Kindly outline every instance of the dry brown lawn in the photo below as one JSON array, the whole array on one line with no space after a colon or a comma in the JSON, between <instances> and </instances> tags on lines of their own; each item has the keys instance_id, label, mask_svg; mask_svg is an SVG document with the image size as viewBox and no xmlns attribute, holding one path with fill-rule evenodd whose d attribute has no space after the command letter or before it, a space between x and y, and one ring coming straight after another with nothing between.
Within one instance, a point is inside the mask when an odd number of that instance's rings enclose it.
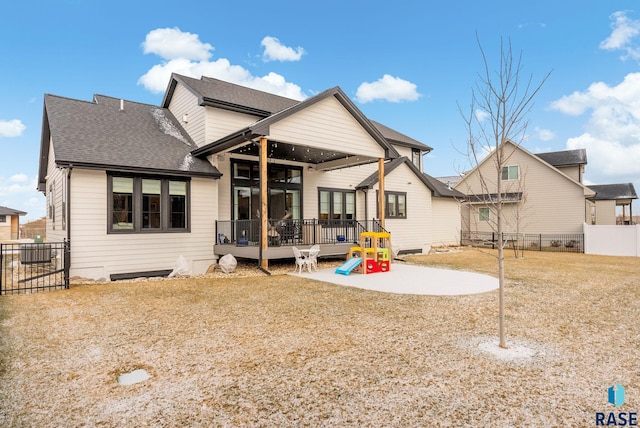
<instances>
[{"instance_id":1,"label":"dry brown lawn","mask_svg":"<svg viewBox=\"0 0 640 428\"><path fill-rule=\"evenodd\" d=\"M239 277L215 273L212 277L72 286L70 290L0 297L0 427L63 427L304 426L595 426L595 412L640 411L640 259L527 252L524 260L507 253L507 329L509 346L531 351L529 358L508 358L486 351L480 344L497 343L497 292L464 296L419 296L379 293L284 275ZM496 274L496 258L472 249L458 252L406 257L407 262ZM607 402L607 388L617 382L625 386L627 402L617 410ZM144 368L152 378L130 386L119 385L118 375Z\"/></svg>"}]
</instances>

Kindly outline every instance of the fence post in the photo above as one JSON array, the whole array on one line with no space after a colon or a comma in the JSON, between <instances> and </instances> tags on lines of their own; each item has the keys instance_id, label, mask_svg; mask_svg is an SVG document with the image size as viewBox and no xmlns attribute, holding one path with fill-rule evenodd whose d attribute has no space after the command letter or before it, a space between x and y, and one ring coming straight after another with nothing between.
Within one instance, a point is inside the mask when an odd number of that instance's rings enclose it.
<instances>
[{"instance_id":1,"label":"fence post","mask_svg":"<svg viewBox=\"0 0 640 428\"><path fill-rule=\"evenodd\" d=\"M5 270L4 271L3 264L3 255L4 251L3 248L3 244L0 243L0 296L3 294L2 291L3 278Z\"/></svg>"},{"instance_id":2,"label":"fence post","mask_svg":"<svg viewBox=\"0 0 640 428\"><path fill-rule=\"evenodd\" d=\"M70 274L70 267L71 263L70 256L70 240L64 240L64 276L65 288L69 290L70 280L69 278Z\"/></svg>"},{"instance_id":3,"label":"fence post","mask_svg":"<svg viewBox=\"0 0 640 428\"><path fill-rule=\"evenodd\" d=\"M539 251L542 251L542 234L539 234Z\"/></svg>"}]
</instances>

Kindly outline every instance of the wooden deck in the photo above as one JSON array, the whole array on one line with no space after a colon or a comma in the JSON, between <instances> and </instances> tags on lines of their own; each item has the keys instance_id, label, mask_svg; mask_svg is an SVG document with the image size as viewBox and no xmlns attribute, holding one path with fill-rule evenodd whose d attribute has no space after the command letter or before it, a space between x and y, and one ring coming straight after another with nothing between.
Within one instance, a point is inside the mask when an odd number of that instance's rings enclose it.
<instances>
[{"instance_id":1,"label":"wooden deck","mask_svg":"<svg viewBox=\"0 0 640 428\"><path fill-rule=\"evenodd\" d=\"M220 244L215 244L213 250L215 255L220 256L231 254L237 258L251 259L260 260L260 246L250 245ZM318 257L345 257L351 247L358 244L348 242L344 243L323 244L319 244L321 249ZM282 245L280 246L271 246L266 249L262 255L262 259L283 259L294 258L292 247L291 245ZM311 245L301 245L296 246L301 249L306 249L311 247Z\"/></svg>"}]
</instances>

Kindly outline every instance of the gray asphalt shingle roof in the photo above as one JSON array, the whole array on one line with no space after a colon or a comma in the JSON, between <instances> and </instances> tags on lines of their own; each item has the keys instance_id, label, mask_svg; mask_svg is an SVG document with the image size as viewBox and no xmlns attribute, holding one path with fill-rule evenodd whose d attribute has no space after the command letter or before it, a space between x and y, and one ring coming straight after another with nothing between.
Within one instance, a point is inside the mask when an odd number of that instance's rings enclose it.
<instances>
[{"instance_id":1,"label":"gray asphalt shingle roof","mask_svg":"<svg viewBox=\"0 0 640 428\"><path fill-rule=\"evenodd\" d=\"M393 144L415 148L417 148L423 151L431 151L432 147L422 143L393 129L386 126L373 120L369 120L387 140Z\"/></svg>"},{"instance_id":2,"label":"gray asphalt shingle roof","mask_svg":"<svg viewBox=\"0 0 640 428\"><path fill-rule=\"evenodd\" d=\"M51 95L45 95L45 124L48 124L48 132L43 132L43 139L47 138L49 131L52 138L56 163L65 166L71 165L89 167L169 173L188 176L204 176L219 177L219 171L207 161L193 157L190 152L197 147L169 110L146 104L124 101L122 111L120 99L96 95L93 102L77 100Z\"/></svg>"},{"instance_id":3,"label":"gray asphalt shingle roof","mask_svg":"<svg viewBox=\"0 0 640 428\"><path fill-rule=\"evenodd\" d=\"M208 105L226 106L231 109L237 108L238 109L246 108L250 112L266 116L285 109L300 102L299 101L227 82L217 79L204 76L200 79L174 74L173 78L179 81L199 97L201 103ZM163 100L163 106L168 106L170 95Z\"/></svg>"},{"instance_id":4,"label":"gray asphalt shingle roof","mask_svg":"<svg viewBox=\"0 0 640 428\"><path fill-rule=\"evenodd\" d=\"M607 200L630 199L638 199L633 183L619 183L617 184L593 185L588 185L589 189L593 190L597 194L590 200Z\"/></svg>"},{"instance_id":5,"label":"gray asphalt shingle roof","mask_svg":"<svg viewBox=\"0 0 640 428\"><path fill-rule=\"evenodd\" d=\"M587 160L586 149L577 149L573 150L569 150L536 154L536 156L553 166L557 167L584 164L587 164Z\"/></svg>"},{"instance_id":6,"label":"gray asphalt shingle roof","mask_svg":"<svg viewBox=\"0 0 640 428\"><path fill-rule=\"evenodd\" d=\"M403 164L407 165L421 181L426 186L432 191L433 196L438 197L446 197L464 199L465 195L458 191L449 187L437 179L419 171L417 167L406 157L403 156L392 160L386 163L384 171L385 176L394 170L399 166ZM378 172L374 172L355 187L357 189L372 188L378 181Z\"/></svg>"},{"instance_id":7,"label":"gray asphalt shingle roof","mask_svg":"<svg viewBox=\"0 0 640 428\"><path fill-rule=\"evenodd\" d=\"M14 209L8 207L0 206L0 215L6 215L11 216L16 215L23 216L27 214L26 212Z\"/></svg>"},{"instance_id":8,"label":"gray asphalt shingle roof","mask_svg":"<svg viewBox=\"0 0 640 428\"><path fill-rule=\"evenodd\" d=\"M301 103L302 101L288 98L204 76L200 79L174 74L173 79L180 82L192 91L199 99L202 104L214 106L266 117ZM416 140L373 120L369 120L382 136L391 143L409 147L418 148L424 151L431 151L432 148ZM162 105L166 107L169 103L173 89L172 82Z\"/></svg>"}]
</instances>

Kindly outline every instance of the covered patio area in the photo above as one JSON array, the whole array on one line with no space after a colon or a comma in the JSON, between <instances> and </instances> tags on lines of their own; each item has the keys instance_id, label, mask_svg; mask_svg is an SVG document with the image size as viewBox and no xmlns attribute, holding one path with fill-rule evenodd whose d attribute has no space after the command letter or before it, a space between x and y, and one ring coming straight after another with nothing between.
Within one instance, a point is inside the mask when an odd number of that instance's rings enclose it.
<instances>
[{"instance_id":1,"label":"covered patio area","mask_svg":"<svg viewBox=\"0 0 640 428\"><path fill-rule=\"evenodd\" d=\"M284 219L278 220L268 219L267 224L267 247L261 247L262 225L261 219L245 220L216 221L216 232L217 240L214 246L214 254L219 256L230 254L237 258L264 260L293 258L293 245L303 250L317 243L321 248L320 257L342 257L346 255L354 244L358 245L361 232L370 231L380 232L385 230L378 220L329 220L307 219Z\"/></svg>"}]
</instances>

